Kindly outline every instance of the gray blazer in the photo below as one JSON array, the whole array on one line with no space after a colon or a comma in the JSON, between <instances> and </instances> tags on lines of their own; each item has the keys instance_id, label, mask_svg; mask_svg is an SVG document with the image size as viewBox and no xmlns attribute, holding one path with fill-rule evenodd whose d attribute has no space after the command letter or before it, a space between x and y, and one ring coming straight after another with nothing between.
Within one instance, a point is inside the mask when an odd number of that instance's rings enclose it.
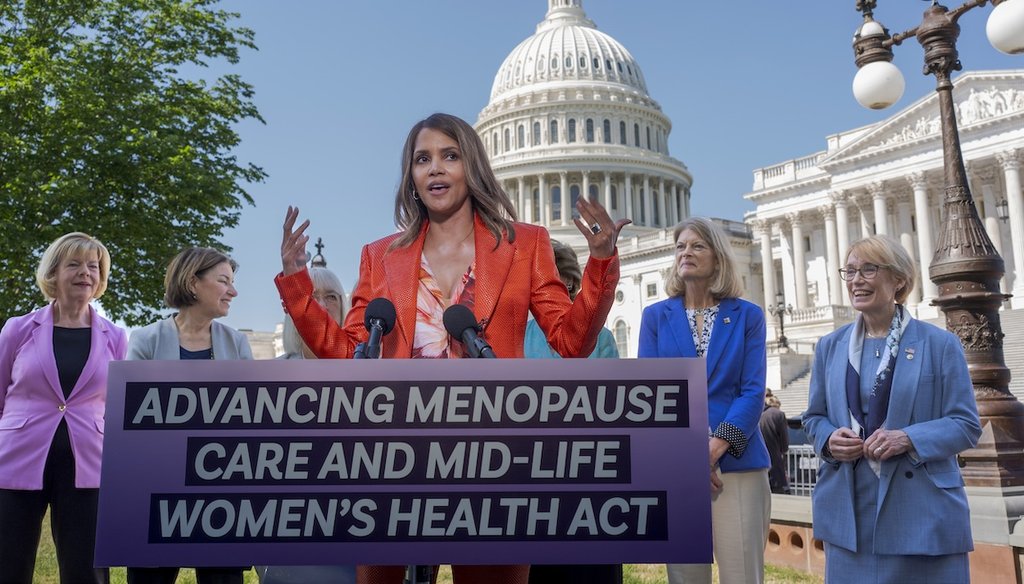
<instances>
[{"instance_id":1,"label":"gray blazer","mask_svg":"<svg viewBox=\"0 0 1024 584\"><path fill-rule=\"evenodd\" d=\"M166 318L134 331L130 335L126 360L180 360L180 345L177 328L172 316ZM218 360L252 360L253 356L246 336L242 333L218 322L213 320L211 328L214 358Z\"/></svg>"}]
</instances>

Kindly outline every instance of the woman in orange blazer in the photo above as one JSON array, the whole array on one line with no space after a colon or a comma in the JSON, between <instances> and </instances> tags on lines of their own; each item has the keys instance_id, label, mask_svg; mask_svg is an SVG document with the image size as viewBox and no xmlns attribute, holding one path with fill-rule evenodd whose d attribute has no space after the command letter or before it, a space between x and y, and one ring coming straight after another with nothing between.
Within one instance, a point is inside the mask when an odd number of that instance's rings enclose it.
<instances>
[{"instance_id":1,"label":"woman in orange blazer","mask_svg":"<svg viewBox=\"0 0 1024 584\"><path fill-rule=\"evenodd\" d=\"M363 247L360 275L344 325L339 327L312 297L313 287L305 267L308 219L295 229L299 209L288 208L281 251L283 272L275 279L284 304L306 344L321 358L349 358L368 335L363 319L368 301L380 297L391 299L398 313L395 329L382 340L381 355L387 358L441 358L462 357L462 344L446 333L441 318L445 308L458 302L470 308L483 329L480 334L500 357L521 357L528 312L532 312L552 347L565 357L585 357L592 352L611 306L619 276L619 264L615 246L619 232L630 220L613 221L604 208L582 196L575 206L581 216L574 221L591 249L580 293L571 301L557 271L548 233L541 227L515 222L515 209L491 170L483 144L471 126L458 117L436 113L412 127L403 150L403 174L395 199L395 222L400 232ZM526 584L529 566L454 566L456 584L477 582ZM402 567L359 567L360 584L388 584L401 582L404 571Z\"/></svg>"}]
</instances>

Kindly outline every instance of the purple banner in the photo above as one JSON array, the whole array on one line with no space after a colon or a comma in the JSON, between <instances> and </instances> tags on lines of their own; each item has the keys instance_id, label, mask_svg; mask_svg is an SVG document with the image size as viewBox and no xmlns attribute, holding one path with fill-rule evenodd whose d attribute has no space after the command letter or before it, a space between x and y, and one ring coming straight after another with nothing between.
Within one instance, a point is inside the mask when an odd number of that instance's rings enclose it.
<instances>
[{"instance_id":1,"label":"purple banner","mask_svg":"<svg viewBox=\"0 0 1024 584\"><path fill-rule=\"evenodd\" d=\"M97 565L159 566L458 563L469 564L618 563L702 563L711 562L705 364L697 359L564 360L158 361L114 362L110 369L96 555Z\"/></svg>"}]
</instances>

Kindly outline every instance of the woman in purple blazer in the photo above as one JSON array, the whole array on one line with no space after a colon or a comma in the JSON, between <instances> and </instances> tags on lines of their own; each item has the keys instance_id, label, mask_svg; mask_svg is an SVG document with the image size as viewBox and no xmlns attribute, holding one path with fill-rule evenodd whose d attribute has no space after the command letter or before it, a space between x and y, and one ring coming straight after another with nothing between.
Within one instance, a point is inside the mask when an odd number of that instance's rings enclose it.
<instances>
[{"instance_id":1,"label":"woman in purple blazer","mask_svg":"<svg viewBox=\"0 0 1024 584\"><path fill-rule=\"evenodd\" d=\"M108 583L108 570L94 568L93 563L108 362L123 359L127 346L125 332L97 314L90 303L105 292L110 266L110 255L101 242L83 233L70 233L54 241L44 253L36 275L37 283L50 305L25 315L7 320L0 334L0 552L0 578L5 583L31 584L43 518L49 506L61 583Z\"/></svg>"}]
</instances>

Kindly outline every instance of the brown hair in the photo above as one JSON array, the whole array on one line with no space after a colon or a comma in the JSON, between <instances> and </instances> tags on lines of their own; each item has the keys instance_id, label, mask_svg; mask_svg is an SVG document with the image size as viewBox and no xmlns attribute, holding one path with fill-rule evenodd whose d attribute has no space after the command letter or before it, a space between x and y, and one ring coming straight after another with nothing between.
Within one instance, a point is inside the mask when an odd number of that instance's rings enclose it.
<instances>
[{"instance_id":1,"label":"brown hair","mask_svg":"<svg viewBox=\"0 0 1024 584\"><path fill-rule=\"evenodd\" d=\"M432 129L442 132L458 144L465 170L466 182L473 209L494 236L496 247L505 236L511 243L515 238L513 222L517 220L514 206L495 176L490 164L483 144L475 130L466 121L448 114L436 113L414 124L407 137L402 154L402 174L395 198L395 225L404 232L392 243L391 248L407 246L417 238L427 214L426 206L416 196L412 170L415 144L419 134L423 129Z\"/></svg>"},{"instance_id":2,"label":"brown hair","mask_svg":"<svg viewBox=\"0 0 1024 584\"><path fill-rule=\"evenodd\" d=\"M578 256L572 247L557 240L551 240L552 249L554 253L555 263L560 276L565 280L569 280L572 285L568 287L568 291L570 298L574 298L580 289L582 281L582 272L579 263Z\"/></svg>"},{"instance_id":3,"label":"brown hair","mask_svg":"<svg viewBox=\"0 0 1024 584\"><path fill-rule=\"evenodd\" d=\"M49 245L42 257L36 272L36 282L47 301L51 301L55 299L57 292L56 285L57 271L63 261L68 258L85 255L93 252L97 254L100 270L100 279L97 284L93 299L99 299L106 290L110 268L110 256L106 247L97 239L87 234L80 232L73 232L61 236Z\"/></svg>"},{"instance_id":4,"label":"brown hair","mask_svg":"<svg viewBox=\"0 0 1024 584\"><path fill-rule=\"evenodd\" d=\"M889 236L879 235L873 235L856 241L850 245L845 259L848 263L850 254L856 253L861 260L873 263L890 270L896 278L903 281L904 285L895 292L895 302L903 305L916 285L916 272L912 258L904 247L897 241Z\"/></svg>"},{"instance_id":5,"label":"brown hair","mask_svg":"<svg viewBox=\"0 0 1024 584\"><path fill-rule=\"evenodd\" d=\"M222 263L228 262L233 272L237 270L238 264L224 252L211 248L191 247L184 250L172 259L167 268L164 283L165 288L164 303L171 308L180 308L190 306L196 303L196 299L191 287L193 278L201 278L205 272Z\"/></svg>"},{"instance_id":6,"label":"brown hair","mask_svg":"<svg viewBox=\"0 0 1024 584\"><path fill-rule=\"evenodd\" d=\"M742 281L737 271L735 258L727 236L721 228L709 219L701 217L690 217L677 224L673 233L673 242L678 241L680 234L686 230L691 230L711 248L716 260L716 267L709 288L711 294L715 299L740 297L743 292ZM685 283L679 275L677 266L674 266L672 275L666 285L666 293L671 297L682 297L685 292Z\"/></svg>"}]
</instances>

